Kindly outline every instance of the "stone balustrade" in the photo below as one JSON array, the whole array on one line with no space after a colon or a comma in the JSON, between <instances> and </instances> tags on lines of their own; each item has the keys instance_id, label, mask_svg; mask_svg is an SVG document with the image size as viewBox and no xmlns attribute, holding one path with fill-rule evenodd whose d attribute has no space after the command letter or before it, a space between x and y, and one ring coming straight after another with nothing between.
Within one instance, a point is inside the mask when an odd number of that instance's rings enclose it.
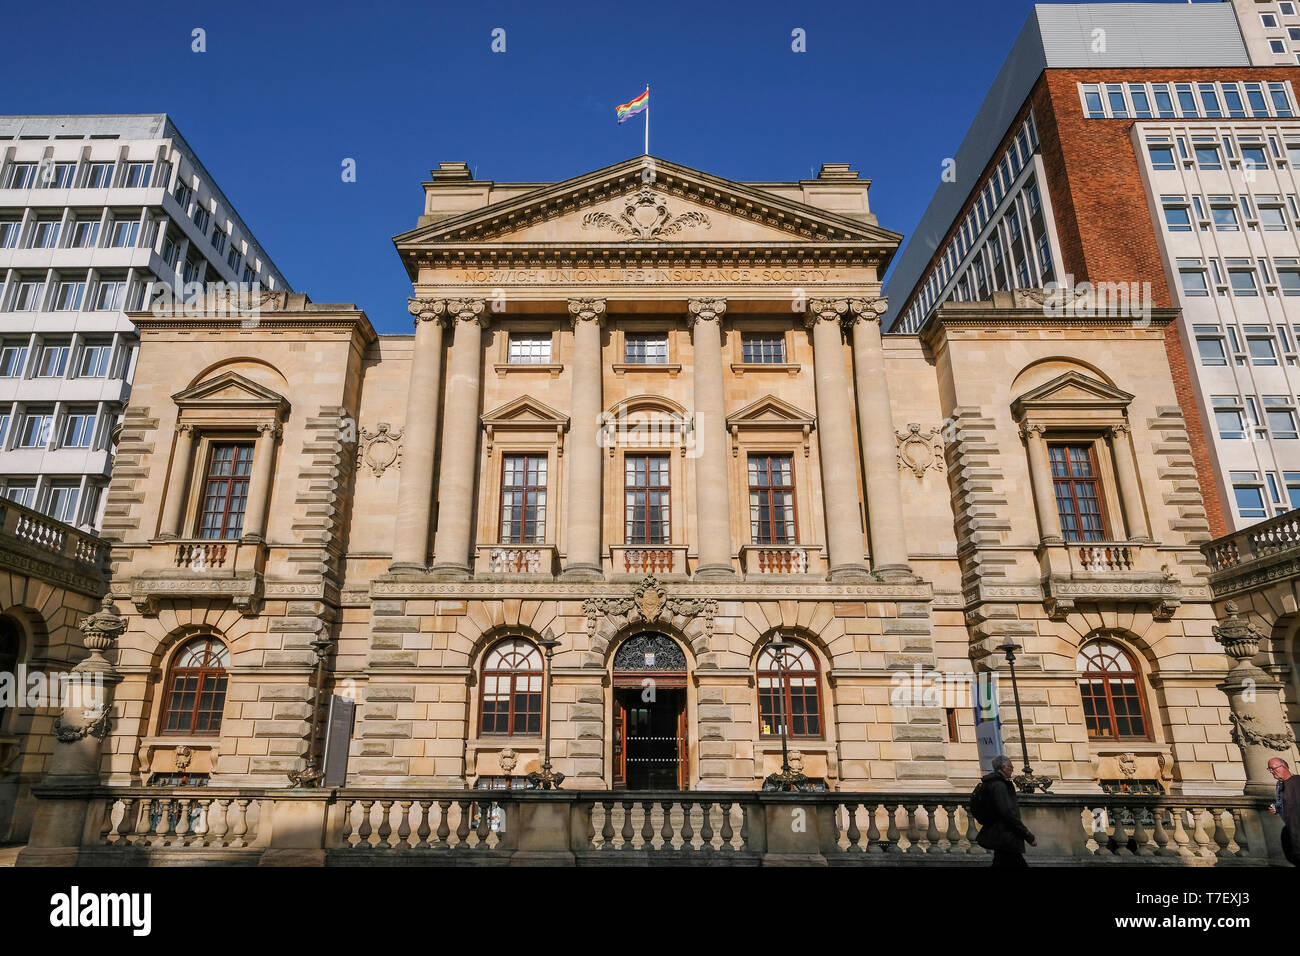
<instances>
[{"instance_id":1,"label":"stone balustrade","mask_svg":"<svg viewBox=\"0 0 1300 956\"><path fill-rule=\"evenodd\" d=\"M96 535L79 529L9 500L0 500L0 549L8 551L18 558L34 559L47 563L50 572L64 584L97 596L107 589L107 570L109 546Z\"/></svg>"},{"instance_id":2,"label":"stone balustrade","mask_svg":"<svg viewBox=\"0 0 1300 956\"><path fill-rule=\"evenodd\" d=\"M85 824L78 830L35 832L18 865L78 862L87 865L230 864L293 862L368 865L388 863L496 865L506 863L755 865L796 861L820 865L987 864L990 855L976 842L980 828L968 812L966 794L894 792L869 793L657 792L483 790L241 790L226 788L62 788L40 788L39 799L76 802ZM1022 815L1039 842L1027 851L1031 864L1129 864L1174 866L1282 865L1277 819L1267 812L1267 797L1226 798L1084 794L1042 794L1021 798ZM78 807L66 806L48 819L76 820Z\"/></svg>"},{"instance_id":3,"label":"stone balustrade","mask_svg":"<svg viewBox=\"0 0 1300 956\"><path fill-rule=\"evenodd\" d=\"M1210 541L1201 547L1210 568L1210 584L1216 599L1232 596L1270 581L1285 579L1300 572L1300 508Z\"/></svg>"}]
</instances>

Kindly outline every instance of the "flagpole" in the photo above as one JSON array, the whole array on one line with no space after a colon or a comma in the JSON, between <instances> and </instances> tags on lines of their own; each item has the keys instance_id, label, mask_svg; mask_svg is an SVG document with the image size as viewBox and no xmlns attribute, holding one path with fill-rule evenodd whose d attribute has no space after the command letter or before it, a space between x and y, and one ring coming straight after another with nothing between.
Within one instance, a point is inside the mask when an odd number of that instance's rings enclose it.
<instances>
[{"instance_id":1,"label":"flagpole","mask_svg":"<svg viewBox=\"0 0 1300 956\"><path fill-rule=\"evenodd\" d=\"M645 133L645 145L644 154L648 156L649 117L650 111L649 102L647 98L646 110ZM649 91L649 85L647 82L646 89L647 95Z\"/></svg>"}]
</instances>

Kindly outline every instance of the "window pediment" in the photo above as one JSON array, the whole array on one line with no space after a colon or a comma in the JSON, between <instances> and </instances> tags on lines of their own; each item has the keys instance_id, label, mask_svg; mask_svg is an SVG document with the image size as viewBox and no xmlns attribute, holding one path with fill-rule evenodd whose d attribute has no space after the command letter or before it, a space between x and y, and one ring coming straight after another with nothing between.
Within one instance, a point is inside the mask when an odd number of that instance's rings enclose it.
<instances>
[{"instance_id":1,"label":"window pediment","mask_svg":"<svg viewBox=\"0 0 1300 956\"><path fill-rule=\"evenodd\" d=\"M1133 395L1099 380L1074 371L1070 371L1025 393L1013 400L1011 408L1014 419L1019 422L1054 423L1068 424L1107 423L1124 420L1128 406L1134 399Z\"/></svg>"},{"instance_id":2,"label":"window pediment","mask_svg":"<svg viewBox=\"0 0 1300 956\"><path fill-rule=\"evenodd\" d=\"M773 395L767 395L727 417L726 424L732 439L733 457L739 455L740 435L742 431L794 434L799 436L805 457L809 454L810 434L816 423L815 416Z\"/></svg>"},{"instance_id":3,"label":"window pediment","mask_svg":"<svg viewBox=\"0 0 1300 956\"><path fill-rule=\"evenodd\" d=\"M259 419L279 419L288 413L291 404L282 395L235 372L227 372L176 393L172 397L186 419L204 418L206 413L219 414L228 422L232 411L241 412L240 418Z\"/></svg>"},{"instance_id":4,"label":"window pediment","mask_svg":"<svg viewBox=\"0 0 1300 956\"><path fill-rule=\"evenodd\" d=\"M485 413L480 420L489 431L511 428L522 429L536 428L546 430L567 430L570 420L568 416L528 396L524 396Z\"/></svg>"}]
</instances>

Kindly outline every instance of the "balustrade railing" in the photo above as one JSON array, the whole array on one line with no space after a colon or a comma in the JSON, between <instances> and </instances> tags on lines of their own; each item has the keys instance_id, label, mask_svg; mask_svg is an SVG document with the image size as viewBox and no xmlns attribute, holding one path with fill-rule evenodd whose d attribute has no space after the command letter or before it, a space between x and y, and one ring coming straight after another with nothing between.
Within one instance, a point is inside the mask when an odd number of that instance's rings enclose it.
<instances>
[{"instance_id":1,"label":"balustrade railing","mask_svg":"<svg viewBox=\"0 0 1300 956\"><path fill-rule=\"evenodd\" d=\"M1082 569L1086 571L1096 572L1129 571L1133 569L1133 558L1132 549L1126 545L1092 545L1079 547L1078 556Z\"/></svg>"},{"instance_id":2,"label":"balustrade railing","mask_svg":"<svg viewBox=\"0 0 1300 956\"><path fill-rule=\"evenodd\" d=\"M1207 543L1201 547L1212 571L1226 571L1294 549L1300 549L1300 510L1292 510L1271 520L1260 522Z\"/></svg>"},{"instance_id":3,"label":"balustrade railing","mask_svg":"<svg viewBox=\"0 0 1300 956\"><path fill-rule=\"evenodd\" d=\"M219 541L179 542L176 550L175 563L177 567L197 571L223 568L226 563L229 544Z\"/></svg>"},{"instance_id":4,"label":"balustrade railing","mask_svg":"<svg viewBox=\"0 0 1300 956\"><path fill-rule=\"evenodd\" d=\"M12 501L0 500L0 538L7 537L27 548L44 553L50 558L65 560L81 574L101 575L106 567L109 546L94 534L79 529Z\"/></svg>"},{"instance_id":5,"label":"balustrade railing","mask_svg":"<svg viewBox=\"0 0 1300 956\"><path fill-rule=\"evenodd\" d=\"M400 856L411 861L474 860L487 864L541 851L549 860L601 864L695 862L723 865L755 865L796 856L820 858L833 865L888 865L891 861L966 864L989 860L964 794L908 793L625 792L609 791L348 790L283 791L192 788L97 789L46 791L39 799L85 799L88 811L85 835L69 838L87 863L170 861L237 862L276 848L280 801L286 801L284 844L300 850L305 819L318 819L321 860L369 862ZM1266 813L1267 798L1052 794L1021 798L1021 814L1040 839L1027 855L1049 863L1133 862L1151 865L1282 864L1276 820Z\"/></svg>"}]
</instances>

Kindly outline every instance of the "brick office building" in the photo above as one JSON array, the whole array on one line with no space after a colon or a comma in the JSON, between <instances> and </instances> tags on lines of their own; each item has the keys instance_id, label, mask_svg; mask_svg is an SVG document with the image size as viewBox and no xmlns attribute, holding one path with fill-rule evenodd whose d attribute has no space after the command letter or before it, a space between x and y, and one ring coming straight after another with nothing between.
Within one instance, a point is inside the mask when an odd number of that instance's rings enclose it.
<instances>
[{"instance_id":1,"label":"brick office building","mask_svg":"<svg viewBox=\"0 0 1300 956\"><path fill-rule=\"evenodd\" d=\"M1300 130L1291 67L1252 67L1230 5L1103 4L1035 7L956 156L956 181L942 184L888 283L891 331L914 331L941 302L986 299L993 290L1087 283L1127 294L1117 308L1141 323L1145 307L1175 307L1181 318L1168 328L1167 351L1204 500L1204 512L1187 497L1181 521L1219 534L1300 505L1300 445L1296 402L1300 393L1296 330L1300 323Z\"/></svg>"}]
</instances>

